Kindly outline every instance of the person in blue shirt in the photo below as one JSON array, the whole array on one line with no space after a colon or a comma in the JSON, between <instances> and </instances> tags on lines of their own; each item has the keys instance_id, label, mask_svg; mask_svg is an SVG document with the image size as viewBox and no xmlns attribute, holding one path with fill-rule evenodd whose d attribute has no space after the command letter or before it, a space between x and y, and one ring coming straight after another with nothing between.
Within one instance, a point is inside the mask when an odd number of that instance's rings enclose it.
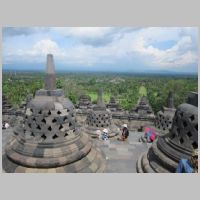
<instances>
[{"instance_id":1,"label":"person in blue shirt","mask_svg":"<svg viewBox=\"0 0 200 200\"><path fill-rule=\"evenodd\" d=\"M194 149L196 150L193 150L192 155L190 160L186 159L182 159L180 160L178 165L176 169L176 173L198 173L198 149Z\"/></svg>"},{"instance_id":2,"label":"person in blue shirt","mask_svg":"<svg viewBox=\"0 0 200 200\"><path fill-rule=\"evenodd\" d=\"M108 140L108 130L106 129L104 129L102 135L102 140Z\"/></svg>"}]
</instances>

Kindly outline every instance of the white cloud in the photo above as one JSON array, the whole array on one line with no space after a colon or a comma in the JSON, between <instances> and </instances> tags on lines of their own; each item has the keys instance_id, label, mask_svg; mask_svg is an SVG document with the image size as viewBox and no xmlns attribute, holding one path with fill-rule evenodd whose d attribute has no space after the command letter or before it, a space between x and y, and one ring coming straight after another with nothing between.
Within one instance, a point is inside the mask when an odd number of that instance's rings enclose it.
<instances>
[{"instance_id":1,"label":"white cloud","mask_svg":"<svg viewBox=\"0 0 200 200\"><path fill-rule=\"evenodd\" d=\"M63 40L67 37L76 41L76 44L71 46L63 46L59 42L59 46L55 39L50 38L52 37L42 39L36 42L30 47L26 49L25 48L16 50L9 49L4 56L4 62L14 59L23 60L44 60L44 56L49 53L53 53L55 55L55 59L64 64L77 65L86 65L90 66L97 64L118 64L118 60L128 59L131 61L134 69L134 58L137 56L140 62L147 66L159 68L164 68L166 67L171 68L184 66L197 63L197 29L193 28L161 28L155 27L139 29L130 28L96 27L72 27L68 28L51 28L51 33L55 32L64 36ZM175 44L167 49L160 49L154 45L159 42L165 42L168 41L173 41Z\"/></svg>"},{"instance_id":2,"label":"white cloud","mask_svg":"<svg viewBox=\"0 0 200 200\"><path fill-rule=\"evenodd\" d=\"M56 28L52 28L57 31L58 31L62 34L66 36L69 36L81 38L99 38L104 36L112 31L114 29L111 27L58 27Z\"/></svg>"},{"instance_id":3,"label":"white cloud","mask_svg":"<svg viewBox=\"0 0 200 200\"><path fill-rule=\"evenodd\" d=\"M46 39L39 41L34 45L32 49L27 52L27 54L34 55L34 56L37 55L45 55L49 53L50 53L54 54L58 56L62 56L64 55L64 51L57 45L57 43L49 39Z\"/></svg>"},{"instance_id":4,"label":"white cloud","mask_svg":"<svg viewBox=\"0 0 200 200\"><path fill-rule=\"evenodd\" d=\"M198 56L196 51L192 50L194 45L197 45L192 40L191 36L180 36L179 34L181 33L181 29L177 29L173 35L172 33L168 35L169 30L160 30L160 28L159 27L157 31L156 28L149 28L152 30L144 30L140 33L138 35L135 39L132 44L133 48L133 51L149 58L148 62L152 62L151 66L152 65L153 65L158 68L161 67L169 67L169 68L185 66L185 65L197 63L198 61ZM170 41L168 40L173 40L177 42L170 48L164 50L157 48L152 45L155 41Z\"/></svg>"}]
</instances>

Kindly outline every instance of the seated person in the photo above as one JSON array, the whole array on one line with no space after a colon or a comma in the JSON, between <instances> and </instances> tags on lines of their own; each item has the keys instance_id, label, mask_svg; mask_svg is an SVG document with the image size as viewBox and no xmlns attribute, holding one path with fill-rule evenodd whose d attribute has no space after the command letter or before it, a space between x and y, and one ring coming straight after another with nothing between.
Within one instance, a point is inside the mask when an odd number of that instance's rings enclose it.
<instances>
[{"instance_id":1,"label":"seated person","mask_svg":"<svg viewBox=\"0 0 200 200\"><path fill-rule=\"evenodd\" d=\"M108 130L106 129L104 129L102 134L101 137L102 140L108 140Z\"/></svg>"},{"instance_id":2,"label":"seated person","mask_svg":"<svg viewBox=\"0 0 200 200\"><path fill-rule=\"evenodd\" d=\"M121 138L117 138L119 139L117 140L124 141L128 138L129 134L129 131L127 127L127 124L123 124L122 129L122 133Z\"/></svg>"},{"instance_id":3,"label":"seated person","mask_svg":"<svg viewBox=\"0 0 200 200\"><path fill-rule=\"evenodd\" d=\"M191 160L186 159L182 159L180 160L178 165L176 169L176 173L198 173L198 149L194 149L196 150L193 150L192 155L190 159Z\"/></svg>"},{"instance_id":4,"label":"seated person","mask_svg":"<svg viewBox=\"0 0 200 200\"><path fill-rule=\"evenodd\" d=\"M97 137L100 139L101 139L101 132L102 131L98 130L96 132Z\"/></svg>"}]
</instances>

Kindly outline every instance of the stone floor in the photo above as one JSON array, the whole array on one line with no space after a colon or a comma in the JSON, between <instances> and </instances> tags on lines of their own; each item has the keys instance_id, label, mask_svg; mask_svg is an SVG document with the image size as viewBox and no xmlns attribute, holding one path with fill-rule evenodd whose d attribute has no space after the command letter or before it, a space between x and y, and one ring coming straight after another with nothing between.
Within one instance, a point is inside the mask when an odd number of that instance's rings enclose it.
<instances>
[{"instance_id":1,"label":"stone floor","mask_svg":"<svg viewBox=\"0 0 200 200\"><path fill-rule=\"evenodd\" d=\"M138 158L143 152L147 151L151 144L149 144L138 142L138 140L141 136L144 133L135 132L131 132L130 131L128 140L124 142L120 141L119 141L115 138L111 139L107 141L103 141L94 139L95 144L104 152L107 162L106 172L109 173L136 173L136 163Z\"/></svg>"},{"instance_id":2,"label":"stone floor","mask_svg":"<svg viewBox=\"0 0 200 200\"><path fill-rule=\"evenodd\" d=\"M106 173L136 173L136 163L138 158L143 152L147 151L149 147L151 144L142 143L138 142L139 136L140 138L143 133L135 132L131 132L130 131L128 140L124 142L120 141L119 141L115 138L111 138L110 140L106 141L104 141L96 139L92 139L96 146L100 148L102 150L107 161ZM6 130L2 130L2 152L4 153L6 142L11 138L12 134L12 129L10 128Z\"/></svg>"}]
</instances>

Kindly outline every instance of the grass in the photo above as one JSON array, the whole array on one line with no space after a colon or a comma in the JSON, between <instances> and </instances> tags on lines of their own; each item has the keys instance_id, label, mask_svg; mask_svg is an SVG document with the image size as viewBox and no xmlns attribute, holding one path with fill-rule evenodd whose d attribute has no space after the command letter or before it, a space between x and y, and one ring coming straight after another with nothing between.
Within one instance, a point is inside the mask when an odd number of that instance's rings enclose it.
<instances>
[{"instance_id":1,"label":"grass","mask_svg":"<svg viewBox=\"0 0 200 200\"><path fill-rule=\"evenodd\" d=\"M143 86L142 85L139 89L139 95L142 96L147 96L147 89Z\"/></svg>"},{"instance_id":2,"label":"grass","mask_svg":"<svg viewBox=\"0 0 200 200\"><path fill-rule=\"evenodd\" d=\"M91 101L93 102L97 100L97 93L93 92L88 92L90 93L86 93L91 97ZM104 101L107 103L109 102L111 94L110 96L110 93L104 93L103 96Z\"/></svg>"}]
</instances>

